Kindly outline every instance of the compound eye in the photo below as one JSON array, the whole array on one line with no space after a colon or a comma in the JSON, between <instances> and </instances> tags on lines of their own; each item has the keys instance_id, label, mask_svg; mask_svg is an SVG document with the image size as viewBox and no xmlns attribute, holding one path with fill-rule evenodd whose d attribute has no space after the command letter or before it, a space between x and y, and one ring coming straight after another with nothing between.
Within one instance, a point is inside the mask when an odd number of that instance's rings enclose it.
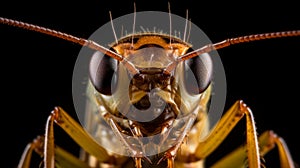
<instances>
[{"instance_id":1,"label":"compound eye","mask_svg":"<svg viewBox=\"0 0 300 168\"><path fill-rule=\"evenodd\" d=\"M113 90L112 86L116 86L117 81L117 77L115 72L117 71L117 67L118 61L108 56L103 54L100 52L95 52L90 61L89 72L91 81L94 86L96 90L102 94L108 95L112 95L113 91L111 90Z\"/></svg>"},{"instance_id":2,"label":"compound eye","mask_svg":"<svg viewBox=\"0 0 300 168\"><path fill-rule=\"evenodd\" d=\"M184 84L186 89L188 93L192 95L199 94L205 91L211 82L213 67L212 61L209 55L207 54L203 54L196 57L186 60L184 66L185 66L184 71Z\"/></svg>"}]
</instances>

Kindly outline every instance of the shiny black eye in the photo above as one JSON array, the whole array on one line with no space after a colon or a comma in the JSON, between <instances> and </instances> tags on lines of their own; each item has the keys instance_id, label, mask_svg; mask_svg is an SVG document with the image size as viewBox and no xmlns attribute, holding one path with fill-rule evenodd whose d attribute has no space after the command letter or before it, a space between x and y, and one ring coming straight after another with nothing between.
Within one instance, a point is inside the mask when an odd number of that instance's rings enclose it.
<instances>
[{"instance_id":1,"label":"shiny black eye","mask_svg":"<svg viewBox=\"0 0 300 168\"><path fill-rule=\"evenodd\" d=\"M111 90L113 90L112 86L116 86L117 78L116 80L117 76L116 77L115 73L117 70L117 66L118 62L114 59L99 52L95 52L90 61L90 68L89 66L90 78L92 83L97 91L103 94L107 95L111 95L113 91Z\"/></svg>"},{"instance_id":2,"label":"shiny black eye","mask_svg":"<svg viewBox=\"0 0 300 168\"><path fill-rule=\"evenodd\" d=\"M186 60L184 66L185 66L184 71L184 81L185 87L188 93L193 95L201 93L206 90L206 89L209 85L211 82L213 67L212 61L209 55L207 54L202 54L202 55Z\"/></svg>"}]
</instances>

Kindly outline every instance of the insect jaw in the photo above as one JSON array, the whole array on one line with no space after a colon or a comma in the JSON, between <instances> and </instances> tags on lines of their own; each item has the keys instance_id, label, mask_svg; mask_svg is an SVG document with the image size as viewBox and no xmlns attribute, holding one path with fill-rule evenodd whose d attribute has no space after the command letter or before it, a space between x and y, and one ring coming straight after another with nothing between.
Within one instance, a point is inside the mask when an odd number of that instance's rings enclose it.
<instances>
[{"instance_id":1,"label":"insect jaw","mask_svg":"<svg viewBox=\"0 0 300 168\"><path fill-rule=\"evenodd\" d=\"M121 139L121 143L128 151L122 154L128 155L132 157L144 157L157 155L166 151L172 149L182 143L183 139L191 128L191 126L196 117L196 113L194 112L187 116L180 118L174 118L170 112L170 116L165 112L163 116L164 121L162 124L160 121L156 122L155 121L149 122L139 122L128 119L119 118L108 113L107 112L105 117L109 119L109 122L118 139ZM155 125L155 127L152 126Z\"/></svg>"}]
</instances>

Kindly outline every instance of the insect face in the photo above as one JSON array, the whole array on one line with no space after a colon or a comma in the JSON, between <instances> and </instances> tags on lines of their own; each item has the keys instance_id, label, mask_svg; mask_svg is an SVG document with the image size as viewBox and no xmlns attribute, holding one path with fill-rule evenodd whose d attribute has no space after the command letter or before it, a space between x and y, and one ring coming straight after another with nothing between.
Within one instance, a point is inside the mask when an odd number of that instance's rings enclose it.
<instances>
[{"instance_id":1,"label":"insect face","mask_svg":"<svg viewBox=\"0 0 300 168\"><path fill-rule=\"evenodd\" d=\"M124 60L118 61L115 59L99 52L94 53L89 62L89 76L91 80L91 89L89 99L94 99L95 109L101 109L94 113L100 116L112 115L115 119L116 123L120 128L114 132L122 132L114 139L120 139L127 144L131 144L127 148L138 150L139 155L145 156L158 154L181 142L190 128L198 113L202 113L202 110L207 108L205 103L199 106L199 102L209 100L211 89L207 89L211 85L213 78L213 62L221 62L217 59L212 59L210 55L206 53L185 61L177 62L179 57L189 52L193 51L193 47L188 41L188 21L175 15L172 15L172 24L181 25L182 31L172 31L166 34L165 32L170 31L167 25L167 31L165 25L162 26L156 22L167 22L171 19L168 13L160 12L136 12L137 17L135 21L137 25L133 33L124 36L114 42L108 44L111 50L123 56ZM115 27L124 27L125 20L129 18L132 20L134 13L123 17L115 19L91 36L91 39L98 37L103 37L100 30L104 30L113 23ZM101 145L107 146L107 141L104 136L93 133L92 135L96 137ZM79 58L75 67L76 72L76 66L81 68L81 58L87 59L86 54L79 54ZM146 29L143 21L150 17L157 21L149 25L149 21ZM180 36L185 36L186 42L179 38L180 32L185 32ZM198 28L190 32L196 32L201 35L201 31ZM129 152L130 156L136 157L136 154ZM74 78L78 79L77 73L74 74ZM113 37L113 33L110 29L111 36L110 39ZM113 152L120 148L112 148ZM166 20L161 21L161 17ZM122 22L122 26L117 24ZM222 72L218 76L223 76ZM170 66L176 64L173 68ZM120 153L124 154L124 150Z\"/></svg>"}]
</instances>

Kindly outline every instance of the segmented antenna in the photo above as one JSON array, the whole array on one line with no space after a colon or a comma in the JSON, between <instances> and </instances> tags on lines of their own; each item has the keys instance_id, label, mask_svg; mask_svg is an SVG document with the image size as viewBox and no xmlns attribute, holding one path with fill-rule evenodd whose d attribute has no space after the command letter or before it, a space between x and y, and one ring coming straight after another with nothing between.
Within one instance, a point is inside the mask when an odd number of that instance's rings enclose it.
<instances>
[{"instance_id":1,"label":"segmented antenna","mask_svg":"<svg viewBox=\"0 0 300 168\"><path fill-rule=\"evenodd\" d=\"M300 36L300 30L296 30L292 31L286 31L278 32L266 33L250 35L242 36L234 38L230 38L217 43L211 44L209 44L203 47L186 54L179 57L178 56L178 61L183 61L194 57L200 55L204 53L207 53L213 50L217 50L223 48L236 44L249 42L262 40L269 39L280 38L285 37Z\"/></svg>"},{"instance_id":2,"label":"segmented antenna","mask_svg":"<svg viewBox=\"0 0 300 168\"><path fill-rule=\"evenodd\" d=\"M217 43L211 44L206 45L201 48L195 50L179 57L177 57L176 61L173 62L168 65L165 70L164 73L169 74L176 66L179 62L198 56L205 53L211 52L211 51L220 49L236 44L262 40L269 39L280 38L285 37L300 36L300 30L295 30L293 31L286 31L278 32L266 33L250 35L237 37L235 38L230 38Z\"/></svg>"},{"instance_id":3,"label":"segmented antenna","mask_svg":"<svg viewBox=\"0 0 300 168\"><path fill-rule=\"evenodd\" d=\"M85 46L91 49L102 52L103 53L123 63L126 68L133 74L137 74L139 72L132 63L128 62L123 56L110 50L91 40L86 40L88 39L81 38L57 31L43 27L23 22L5 18L0 17L0 23L1 23L21 28L26 29L44 34L45 34L72 42L78 44L82 46Z\"/></svg>"}]
</instances>

